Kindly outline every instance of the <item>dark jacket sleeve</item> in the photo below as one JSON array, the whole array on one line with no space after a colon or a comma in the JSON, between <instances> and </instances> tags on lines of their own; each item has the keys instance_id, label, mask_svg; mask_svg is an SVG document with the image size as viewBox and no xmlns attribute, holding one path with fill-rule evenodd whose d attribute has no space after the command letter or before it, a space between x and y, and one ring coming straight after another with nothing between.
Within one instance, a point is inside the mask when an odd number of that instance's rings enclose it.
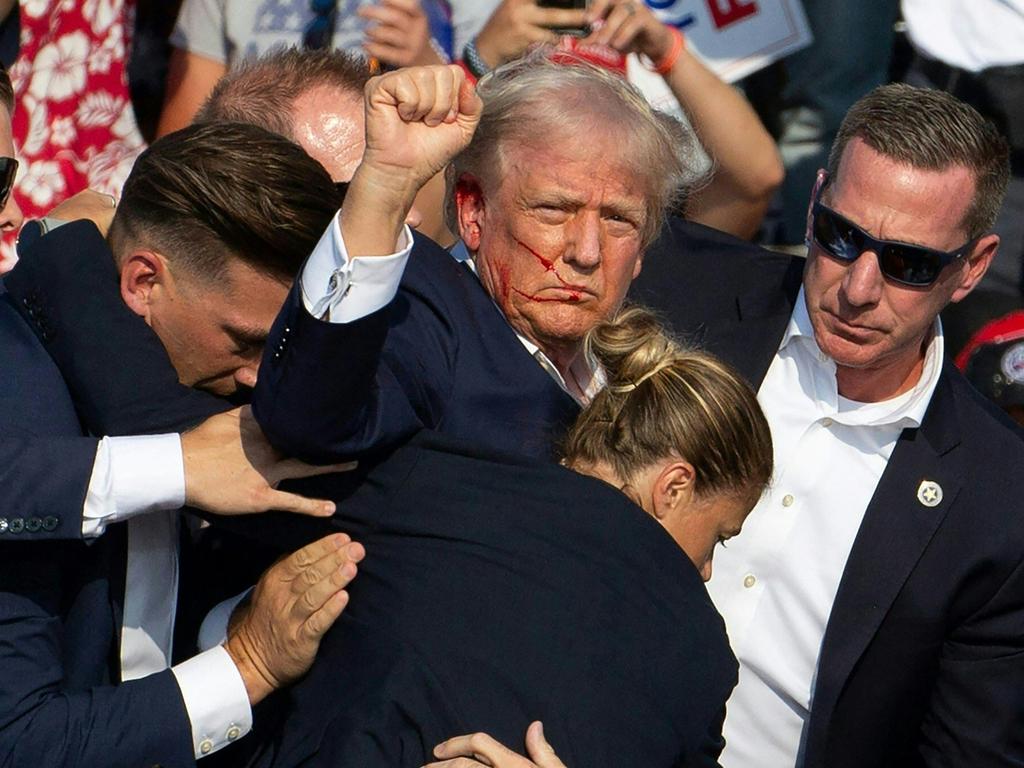
<instances>
[{"instance_id":1,"label":"dark jacket sleeve","mask_svg":"<svg viewBox=\"0 0 1024 768\"><path fill-rule=\"evenodd\" d=\"M92 222L79 221L65 225L40 238L24 253L13 271L3 279L9 293L60 369L85 430L97 435L155 434L183 430L231 406L218 398L180 384L160 340L141 318L130 311L120 297L118 274L106 243Z\"/></svg>"},{"instance_id":2,"label":"dark jacket sleeve","mask_svg":"<svg viewBox=\"0 0 1024 768\"><path fill-rule=\"evenodd\" d=\"M64 658L75 650L64 646L69 642L64 630L61 604L68 599L64 579L81 575L63 570L85 546L77 542L39 544L0 543L0 691L0 767L5 768L92 768L96 766L138 766L160 764L169 768L194 766L191 728L179 688L170 670L118 685L78 686L66 676ZM96 583L77 584L83 608L96 604L87 597Z\"/></svg>"},{"instance_id":3,"label":"dark jacket sleeve","mask_svg":"<svg viewBox=\"0 0 1024 768\"><path fill-rule=\"evenodd\" d=\"M450 290L426 272L454 268L452 257L432 242L418 236L399 293L387 307L351 323L332 323L312 317L304 306L298 281L270 333L253 399L253 413L273 445L286 454L316 463L327 463L395 448L422 427L434 427L440 422L451 385L458 343L450 304Z\"/></svg>"}]
</instances>

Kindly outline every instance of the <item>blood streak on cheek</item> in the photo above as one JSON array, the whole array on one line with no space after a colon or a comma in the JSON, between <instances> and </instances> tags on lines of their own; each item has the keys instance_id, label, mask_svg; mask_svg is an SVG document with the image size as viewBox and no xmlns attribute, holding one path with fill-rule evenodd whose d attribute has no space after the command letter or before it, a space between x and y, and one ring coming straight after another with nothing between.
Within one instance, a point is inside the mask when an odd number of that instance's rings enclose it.
<instances>
[{"instance_id":1,"label":"blood streak on cheek","mask_svg":"<svg viewBox=\"0 0 1024 768\"><path fill-rule=\"evenodd\" d=\"M561 276L555 268L554 262L542 256L532 248L517 238L515 242L537 259L546 272L550 272L554 275L561 285L572 293L570 300L575 301L580 301L580 292L587 289L583 286L575 285L568 282ZM550 301L554 299L542 299L517 291L520 294L535 301Z\"/></svg>"}]
</instances>

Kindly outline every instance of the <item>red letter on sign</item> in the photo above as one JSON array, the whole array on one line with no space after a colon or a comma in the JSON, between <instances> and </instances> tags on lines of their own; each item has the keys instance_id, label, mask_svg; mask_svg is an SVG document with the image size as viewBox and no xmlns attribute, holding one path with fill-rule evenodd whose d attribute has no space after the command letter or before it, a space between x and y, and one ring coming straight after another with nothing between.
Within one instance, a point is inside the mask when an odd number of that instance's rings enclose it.
<instances>
[{"instance_id":1,"label":"red letter on sign","mask_svg":"<svg viewBox=\"0 0 1024 768\"><path fill-rule=\"evenodd\" d=\"M708 0L708 5L716 28L721 29L747 17L758 13L757 5L755 0Z\"/></svg>"}]
</instances>

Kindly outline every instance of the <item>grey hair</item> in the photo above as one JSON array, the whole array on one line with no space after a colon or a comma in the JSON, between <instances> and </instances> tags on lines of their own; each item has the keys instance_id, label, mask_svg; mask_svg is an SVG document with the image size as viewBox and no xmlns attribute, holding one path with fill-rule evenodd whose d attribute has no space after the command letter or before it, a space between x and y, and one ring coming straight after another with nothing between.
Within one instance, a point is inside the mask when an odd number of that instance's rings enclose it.
<instances>
[{"instance_id":1,"label":"grey hair","mask_svg":"<svg viewBox=\"0 0 1024 768\"><path fill-rule=\"evenodd\" d=\"M448 166L446 222L453 232L459 231L453 190L464 173L476 177L483 185L501 180L506 170L505 161L507 148L544 141L547 137L573 135L584 141L597 130L616 137L626 163L643 179L648 209L641 237L644 248L657 236L667 212L704 182L706 172L701 161L703 151L694 130L674 118L654 109L634 86L618 75L551 48L543 48L494 70L478 82L477 91L484 103L483 115L471 142Z\"/></svg>"}]
</instances>

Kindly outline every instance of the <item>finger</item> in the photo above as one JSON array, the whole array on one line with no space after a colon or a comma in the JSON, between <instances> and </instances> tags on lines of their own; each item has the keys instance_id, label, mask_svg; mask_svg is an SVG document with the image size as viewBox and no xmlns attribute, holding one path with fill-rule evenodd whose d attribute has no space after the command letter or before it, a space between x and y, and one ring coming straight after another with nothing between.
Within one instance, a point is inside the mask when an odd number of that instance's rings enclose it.
<instances>
[{"instance_id":1,"label":"finger","mask_svg":"<svg viewBox=\"0 0 1024 768\"><path fill-rule=\"evenodd\" d=\"M351 542L351 538L345 533L339 532L328 535L301 548L278 562L273 568L280 569L282 575L287 579L295 579L302 570L310 565L319 561L326 555L339 550Z\"/></svg>"},{"instance_id":2,"label":"finger","mask_svg":"<svg viewBox=\"0 0 1024 768\"><path fill-rule=\"evenodd\" d=\"M408 66L410 59L411 53L407 48L381 45L376 43L368 42L364 42L362 47L368 57L374 58L393 66Z\"/></svg>"},{"instance_id":3,"label":"finger","mask_svg":"<svg viewBox=\"0 0 1024 768\"><path fill-rule=\"evenodd\" d=\"M644 20L637 13L625 19L610 41L610 46L619 51L628 51L638 35L642 31L644 24Z\"/></svg>"},{"instance_id":4,"label":"finger","mask_svg":"<svg viewBox=\"0 0 1024 768\"><path fill-rule=\"evenodd\" d=\"M525 740L529 757L540 768L565 768L564 764L557 756L554 749L545 739L542 722L536 720L528 727Z\"/></svg>"},{"instance_id":5,"label":"finger","mask_svg":"<svg viewBox=\"0 0 1024 768\"><path fill-rule=\"evenodd\" d=\"M307 639L318 642L339 617L348 603L350 597L346 591L339 591L333 595L303 623L299 633Z\"/></svg>"},{"instance_id":6,"label":"finger","mask_svg":"<svg viewBox=\"0 0 1024 768\"><path fill-rule=\"evenodd\" d=\"M603 19L606 14L613 4L613 0L591 0L587 13L587 20L591 23L599 19Z\"/></svg>"},{"instance_id":7,"label":"finger","mask_svg":"<svg viewBox=\"0 0 1024 768\"><path fill-rule=\"evenodd\" d=\"M493 765L500 760L509 760L520 757L487 734L478 732L470 735L460 736L450 739L435 747L433 756L444 759L465 756L472 756L479 760L484 760L489 765Z\"/></svg>"},{"instance_id":8,"label":"finger","mask_svg":"<svg viewBox=\"0 0 1024 768\"><path fill-rule=\"evenodd\" d=\"M424 768L478 768L481 766L489 765L469 758L461 757L455 759L433 762L422 767Z\"/></svg>"},{"instance_id":9,"label":"finger","mask_svg":"<svg viewBox=\"0 0 1024 768\"><path fill-rule=\"evenodd\" d=\"M366 29L364 33L364 38L367 42L390 46L405 50L411 47L407 28L401 25L396 24L394 25L377 25Z\"/></svg>"},{"instance_id":10,"label":"finger","mask_svg":"<svg viewBox=\"0 0 1024 768\"><path fill-rule=\"evenodd\" d=\"M447 67L436 69L434 76L434 102L431 109L424 118L425 123L432 126L437 125L446 120L454 119L458 108L458 91L454 72Z\"/></svg>"},{"instance_id":11,"label":"finger","mask_svg":"<svg viewBox=\"0 0 1024 768\"><path fill-rule=\"evenodd\" d=\"M283 459L276 464L271 473L274 479L273 485L277 485L280 481L305 478L340 472L350 471L358 466L358 462L354 461L327 465L311 465L296 459Z\"/></svg>"},{"instance_id":12,"label":"finger","mask_svg":"<svg viewBox=\"0 0 1024 768\"><path fill-rule=\"evenodd\" d=\"M383 3L379 5L363 5L357 11L357 15L369 21L382 25L398 27L402 27L409 24L411 14L408 10Z\"/></svg>"},{"instance_id":13,"label":"finger","mask_svg":"<svg viewBox=\"0 0 1024 768\"><path fill-rule=\"evenodd\" d=\"M353 542L338 550L327 554L315 562L305 565L290 582L292 593L298 597L293 606L297 608L300 614L308 613L308 609L318 608L330 594L343 588L355 577L357 570L356 564L365 556L365 551L361 544ZM303 611L303 606L299 605L303 596L312 590L316 590L316 595L324 595L316 605L306 604L307 611Z\"/></svg>"},{"instance_id":14,"label":"finger","mask_svg":"<svg viewBox=\"0 0 1024 768\"><path fill-rule=\"evenodd\" d=\"M311 499L301 495L284 491L271 489L262 496L262 503L259 505L262 511L278 511L316 517L330 517L337 511L334 502L322 499Z\"/></svg>"},{"instance_id":15,"label":"finger","mask_svg":"<svg viewBox=\"0 0 1024 768\"><path fill-rule=\"evenodd\" d=\"M555 28L569 28L582 27L586 25L588 12L584 10L554 9L532 6L524 10L524 19L533 25L550 29Z\"/></svg>"},{"instance_id":16,"label":"finger","mask_svg":"<svg viewBox=\"0 0 1024 768\"><path fill-rule=\"evenodd\" d=\"M414 122L420 110L421 96L417 73L413 69L398 71L391 81L386 84L393 98L399 115L404 122Z\"/></svg>"},{"instance_id":17,"label":"finger","mask_svg":"<svg viewBox=\"0 0 1024 768\"><path fill-rule=\"evenodd\" d=\"M351 582L358 574L358 568L354 562L346 562L343 566L331 569L323 579L304 590L295 601L292 610L293 617L302 622L319 609L335 594L346 589Z\"/></svg>"},{"instance_id":18,"label":"finger","mask_svg":"<svg viewBox=\"0 0 1024 768\"><path fill-rule=\"evenodd\" d=\"M611 9L604 21L600 29L593 37L596 44L605 45L610 45L611 40L618 34L621 28L635 13L632 3L624 3Z\"/></svg>"},{"instance_id":19,"label":"finger","mask_svg":"<svg viewBox=\"0 0 1024 768\"><path fill-rule=\"evenodd\" d=\"M476 91L476 87L465 75L460 66L455 76L458 84L458 102L457 109L460 116L473 121L479 120L483 110L483 103Z\"/></svg>"}]
</instances>

